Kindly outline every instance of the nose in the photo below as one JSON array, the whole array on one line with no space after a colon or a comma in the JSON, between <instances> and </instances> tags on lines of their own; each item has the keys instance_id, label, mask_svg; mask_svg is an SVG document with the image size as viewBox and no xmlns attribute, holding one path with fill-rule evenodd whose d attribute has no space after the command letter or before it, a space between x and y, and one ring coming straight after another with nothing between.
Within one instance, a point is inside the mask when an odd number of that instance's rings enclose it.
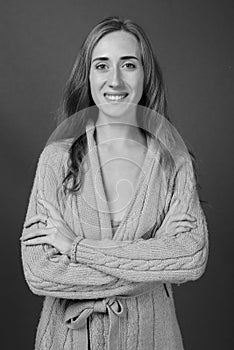
<instances>
[{"instance_id":1,"label":"nose","mask_svg":"<svg viewBox=\"0 0 234 350\"><path fill-rule=\"evenodd\" d=\"M110 73L108 81L108 85L111 87L117 87L122 85L123 83L121 75L121 73L118 67L114 67Z\"/></svg>"}]
</instances>

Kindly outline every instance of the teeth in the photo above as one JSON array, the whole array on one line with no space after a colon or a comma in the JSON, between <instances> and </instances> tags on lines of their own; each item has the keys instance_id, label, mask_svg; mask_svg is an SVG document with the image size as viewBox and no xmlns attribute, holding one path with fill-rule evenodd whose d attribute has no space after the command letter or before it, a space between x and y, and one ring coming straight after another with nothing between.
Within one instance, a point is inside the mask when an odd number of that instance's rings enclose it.
<instances>
[{"instance_id":1,"label":"teeth","mask_svg":"<svg viewBox=\"0 0 234 350\"><path fill-rule=\"evenodd\" d=\"M126 95L126 94L121 95L117 95L105 94L106 97L111 100L115 100L114 101L123 99Z\"/></svg>"}]
</instances>

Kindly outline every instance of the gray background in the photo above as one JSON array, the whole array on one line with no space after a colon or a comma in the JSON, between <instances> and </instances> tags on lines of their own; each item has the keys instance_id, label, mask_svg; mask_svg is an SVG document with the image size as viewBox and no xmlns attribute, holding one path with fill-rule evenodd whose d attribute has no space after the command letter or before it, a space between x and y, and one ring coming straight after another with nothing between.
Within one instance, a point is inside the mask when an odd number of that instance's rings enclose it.
<instances>
[{"instance_id":1,"label":"gray background","mask_svg":"<svg viewBox=\"0 0 234 350\"><path fill-rule=\"evenodd\" d=\"M32 349L43 298L32 294L25 283L21 267L19 239L27 207L37 159L55 125L55 115L61 95L62 89L69 74L82 41L96 23L108 15L120 15L131 18L141 25L149 36L163 71L168 93L172 121L186 142L194 150L199 166L199 180L202 187L201 197L210 203L204 207L209 226L210 246L209 260L206 272L199 280L174 287L177 313L183 336L186 350L233 349L233 319L230 314L233 303L233 210L233 106L232 102L233 90L233 1L191 0L187 1L157 0L132 1L128 0L108 1L103 2L87 0L25 1L0 1L0 65L1 165L2 213L1 226L1 349Z\"/></svg>"}]
</instances>

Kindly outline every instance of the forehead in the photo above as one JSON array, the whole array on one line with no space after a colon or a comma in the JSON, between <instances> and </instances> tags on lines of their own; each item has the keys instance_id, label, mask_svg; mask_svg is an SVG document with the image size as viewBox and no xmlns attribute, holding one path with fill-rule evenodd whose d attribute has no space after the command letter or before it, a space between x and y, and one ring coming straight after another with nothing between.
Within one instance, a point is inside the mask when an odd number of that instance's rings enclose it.
<instances>
[{"instance_id":1,"label":"forehead","mask_svg":"<svg viewBox=\"0 0 234 350\"><path fill-rule=\"evenodd\" d=\"M138 56L140 55L140 51L138 42L134 35L130 33L123 31L116 31L111 33L107 34L99 40L94 49L92 55L93 58L100 56L109 56L112 54L121 56L128 55L133 55Z\"/></svg>"}]
</instances>

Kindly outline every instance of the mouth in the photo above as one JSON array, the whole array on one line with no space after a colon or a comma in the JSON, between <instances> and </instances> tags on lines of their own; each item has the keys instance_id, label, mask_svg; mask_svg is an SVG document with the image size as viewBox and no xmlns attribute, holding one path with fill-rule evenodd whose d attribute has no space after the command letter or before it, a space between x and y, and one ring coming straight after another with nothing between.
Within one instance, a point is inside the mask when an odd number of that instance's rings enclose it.
<instances>
[{"instance_id":1,"label":"mouth","mask_svg":"<svg viewBox=\"0 0 234 350\"><path fill-rule=\"evenodd\" d=\"M104 93L104 96L106 100L113 102L120 102L124 100L128 95L128 93L114 93L116 94L110 93L111 94L107 93Z\"/></svg>"}]
</instances>

